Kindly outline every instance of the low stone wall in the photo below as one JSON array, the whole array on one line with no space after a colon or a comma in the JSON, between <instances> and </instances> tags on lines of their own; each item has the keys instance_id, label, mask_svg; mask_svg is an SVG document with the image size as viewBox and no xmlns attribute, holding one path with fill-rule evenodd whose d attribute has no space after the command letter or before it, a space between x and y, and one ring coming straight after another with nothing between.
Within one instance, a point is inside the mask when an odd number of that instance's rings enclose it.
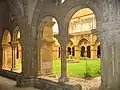
<instances>
[{"instance_id":1,"label":"low stone wall","mask_svg":"<svg viewBox=\"0 0 120 90\"><path fill-rule=\"evenodd\" d=\"M33 85L37 88L39 88L43 90L82 90L82 89L81 85L73 82L71 83L72 82L60 83L56 81L58 80L54 81L56 80L51 80L42 78L38 78L40 79L37 79L35 85Z\"/></svg>"},{"instance_id":2,"label":"low stone wall","mask_svg":"<svg viewBox=\"0 0 120 90\"><path fill-rule=\"evenodd\" d=\"M13 80L17 80L17 77L21 74L18 73L6 70L0 70L0 76L6 77Z\"/></svg>"},{"instance_id":3,"label":"low stone wall","mask_svg":"<svg viewBox=\"0 0 120 90\"><path fill-rule=\"evenodd\" d=\"M38 89L31 87L17 87L16 85L16 81L6 78L0 76L0 90L40 90L42 89Z\"/></svg>"}]
</instances>

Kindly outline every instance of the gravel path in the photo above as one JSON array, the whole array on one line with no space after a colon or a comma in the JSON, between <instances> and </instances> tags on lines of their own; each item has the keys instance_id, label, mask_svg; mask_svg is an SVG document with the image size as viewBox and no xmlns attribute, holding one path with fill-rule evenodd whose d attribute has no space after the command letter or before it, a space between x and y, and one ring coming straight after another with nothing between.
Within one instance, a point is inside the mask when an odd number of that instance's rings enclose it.
<instances>
[{"instance_id":1,"label":"gravel path","mask_svg":"<svg viewBox=\"0 0 120 90\"><path fill-rule=\"evenodd\" d=\"M82 88L82 90L99 90L99 89L101 82L101 77L98 77L94 78L90 80L83 79L79 78L70 78L70 81L74 82L75 81L81 84Z\"/></svg>"}]
</instances>

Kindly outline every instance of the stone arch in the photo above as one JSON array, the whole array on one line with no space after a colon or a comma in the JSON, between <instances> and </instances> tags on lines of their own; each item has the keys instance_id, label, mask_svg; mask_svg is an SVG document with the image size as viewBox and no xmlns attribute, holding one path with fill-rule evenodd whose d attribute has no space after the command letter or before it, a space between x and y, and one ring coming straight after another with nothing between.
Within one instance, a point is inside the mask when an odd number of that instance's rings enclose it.
<instances>
[{"instance_id":1,"label":"stone arch","mask_svg":"<svg viewBox=\"0 0 120 90\"><path fill-rule=\"evenodd\" d=\"M97 39L94 44L96 46L100 45L100 41Z\"/></svg>"},{"instance_id":2,"label":"stone arch","mask_svg":"<svg viewBox=\"0 0 120 90\"><path fill-rule=\"evenodd\" d=\"M42 36L43 30L43 28L47 20L54 18L57 22L58 26L58 34L59 32L59 23L57 19L53 16L47 15L49 16L45 16L41 19L40 24L37 30L38 34L37 32L37 40L39 37L39 40ZM39 32L40 32L40 33L39 34Z\"/></svg>"},{"instance_id":3,"label":"stone arch","mask_svg":"<svg viewBox=\"0 0 120 90\"><path fill-rule=\"evenodd\" d=\"M13 32L12 41L16 42L17 40L17 35L20 31L21 32L18 26L16 26Z\"/></svg>"},{"instance_id":4,"label":"stone arch","mask_svg":"<svg viewBox=\"0 0 120 90\"><path fill-rule=\"evenodd\" d=\"M21 38L21 31L19 27L20 26L16 26L13 32L12 41L11 46L12 44L12 47L13 51L12 49L13 55L14 58L13 59L14 62L13 67L15 72L19 72L19 74L22 70L21 66L22 64L22 46L20 42Z\"/></svg>"},{"instance_id":5,"label":"stone arch","mask_svg":"<svg viewBox=\"0 0 120 90\"><path fill-rule=\"evenodd\" d=\"M56 22L58 25L57 19L53 17L53 16L45 16L41 21L40 25L39 26L40 29L37 30L37 35L38 33L37 38L37 44L38 42L37 51L37 60L40 62L38 66L39 69L38 69L41 73L46 75L47 73L51 73L52 71L53 54L53 46L54 42L53 37L54 37L53 30L53 26L55 23ZM59 26L58 28L58 32L57 34L59 34ZM53 18L56 20L54 22ZM39 66L40 64L41 66L41 67ZM47 65L48 67L45 66ZM56 35L56 33L54 34ZM59 47L57 48L59 49ZM59 50L57 51L59 52Z\"/></svg>"},{"instance_id":6,"label":"stone arch","mask_svg":"<svg viewBox=\"0 0 120 90\"><path fill-rule=\"evenodd\" d=\"M89 8L94 14L96 19L96 28L101 21L102 21L102 16L99 11L100 11L97 6L96 8L94 5L83 4L85 5L81 5L74 7L70 10L69 11L66 16L65 19L65 26L66 30L70 30L69 29L69 23L73 15L78 11L85 8ZM67 32L68 32L69 31L67 31Z\"/></svg>"},{"instance_id":7,"label":"stone arch","mask_svg":"<svg viewBox=\"0 0 120 90\"><path fill-rule=\"evenodd\" d=\"M23 2L21 1L14 1L10 0L8 1L10 12L11 10L12 17L13 17L15 21L18 21L16 22L20 25L18 26L21 26L22 29L24 27L22 26L24 22L24 21L25 20L20 18L24 18L24 9Z\"/></svg>"},{"instance_id":8,"label":"stone arch","mask_svg":"<svg viewBox=\"0 0 120 90\"><path fill-rule=\"evenodd\" d=\"M68 47L72 47L71 46L73 47L75 45L73 41L71 40L69 40L68 43Z\"/></svg>"},{"instance_id":9,"label":"stone arch","mask_svg":"<svg viewBox=\"0 0 120 90\"><path fill-rule=\"evenodd\" d=\"M81 45L84 41L84 45L85 44L87 45L91 43L86 39L84 38L80 40L79 39L78 45Z\"/></svg>"},{"instance_id":10,"label":"stone arch","mask_svg":"<svg viewBox=\"0 0 120 90\"><path fill-rule=\"evenodd\" d=\"M11 70L12 66L12 54L11 41L11 33L7 30L5 30L3 34L2 45L2 68L7 70Z\"/></svg>"},{"instance_id":11,"label":"stone arch","mask_svg":"<svg viewBox=\"0 0 120 90\"><path fill-rule=\"evenodd\" d=\"M2 43L6 43L11 41L11 34L9 30L5 30L3 34ZM8 41L7 38L7 37L10 37Z\"/></svg>"}]
</instances>

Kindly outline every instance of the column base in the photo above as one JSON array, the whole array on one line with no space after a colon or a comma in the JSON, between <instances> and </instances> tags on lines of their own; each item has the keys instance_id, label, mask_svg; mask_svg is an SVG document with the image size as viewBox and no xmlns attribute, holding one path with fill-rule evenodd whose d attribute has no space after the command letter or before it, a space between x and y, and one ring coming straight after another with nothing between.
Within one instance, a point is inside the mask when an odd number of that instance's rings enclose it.
<instances>
[{"instance_id":1,"label":"column base","mask_svg":"<svg viewBox=\"0 0 120 90\"><path fill-rule=\"evenodd\" d=\"M58 80L58 82L64 83L62 82L68 82L69 80L69 78L65 76L66 77L61 76Z\"/></svg>"},{"instance_id":2,"label":"column base","mask_svg":"<svg viewBox=\"0 0 120 90\"><path fill-rule=\"evenodd\" d=\"M34 78L29 78L22 76L18 76L17 79L17 86L20 87L33 87L36 79Z\"/></svg>"},{"instance_id":3,"label":"column base","mask_svg":"<svg viewBox=\"0 0 120 90\"><path fill-rule=\"evenodd\" d=\"M2 69L5 69L6 67L7 66L2 66Z\"/></svg>"},{"instance_id":4,"label":"column base","mask_svg":"<svg viewBox=\"0 0 120 90\"><path fill-rule=\"evenodd\" d=\"M13 71L17 70L17 68L11 68L11 71Z\"/></svg>"}]
</instances>

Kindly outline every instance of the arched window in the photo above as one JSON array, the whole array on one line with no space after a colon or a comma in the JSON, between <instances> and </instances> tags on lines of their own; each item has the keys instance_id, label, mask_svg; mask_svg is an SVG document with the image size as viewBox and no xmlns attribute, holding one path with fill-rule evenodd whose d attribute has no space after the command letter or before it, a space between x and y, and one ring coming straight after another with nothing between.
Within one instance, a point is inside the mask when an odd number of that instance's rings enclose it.
<instances>
[{"instance_id":1,"label":"arched window","mask_svg":"<svg viewBox=\"0 0 120 90\"><path fill-rule=\"evenodd\" d=\"M100 44L97 48L97 56L99 59L101 55Z\"/></svg>"},{"instance_id":2,"label":"arched window","mask_svg":"<svg viewBox=\"0 0 120 90\"><path fill-rule=\"evenodd\" d=\"M75 47L72 47L72 56L75 56Z\"/></svg>"},{"instance_id":3,"label":"arched window","mask_svg":"<svg viewBox=\"0 0 120 90\"><path fill-rule=\"evenodd\" d=\"M91 50L90 46L87 46L87 57L90 58L91 58Z\"/></svg>"},{"instance_id":4,"label":"arched window","mask_svg":"<svg viewBox=\"0 0 120 90\"><path fill-rule=\"evenodd\" d=\"M71 55L71 49L72 48L68 47L68 55Z\"/></svg>"},{"instance_id":5,"label":"arched window","mask_svg":"<svg viewBox=\"0 0 120 90\"><path fill-rule=\"evenodd\" d=\"M85 57L85 47L83 45L81 48L81 57Z\"/></svg>"}]
</instances>

